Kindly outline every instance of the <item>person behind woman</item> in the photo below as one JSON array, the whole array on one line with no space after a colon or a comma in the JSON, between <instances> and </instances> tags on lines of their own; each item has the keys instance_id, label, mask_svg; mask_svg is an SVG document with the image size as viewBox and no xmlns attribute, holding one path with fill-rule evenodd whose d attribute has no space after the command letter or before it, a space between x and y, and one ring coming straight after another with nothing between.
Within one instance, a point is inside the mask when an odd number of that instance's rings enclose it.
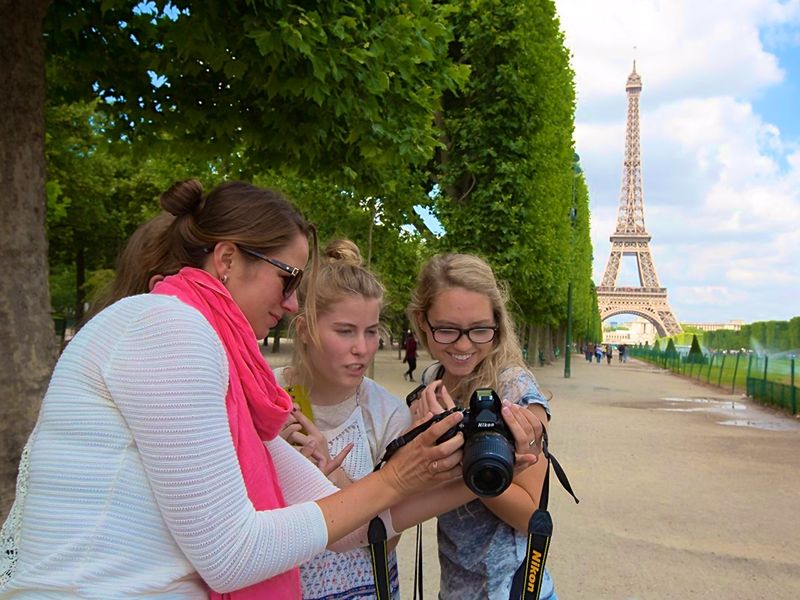
<instances>
[{"instance_id":1,"label":"person behind woman","mask_svg":"<svg viewBox=\"0 0 800 600\"><path fill-rule=\"evenodd\" d=\"M417 330L419 340L437 362L425 370L421 381L427 385L420 401L411 405L414 416L423 411L437 412L454 404L468 409L470 396L476 388L492 387L503 398L524 407L543 422L550 417L550 408L525 362L506 306L508 298L497 282L490 266L479 257L462 254L444 254L433 257L422 267L408 310L408 317ZM438 548L441 571L440 600L508 599L513 575L526 553L528 520L537 507L548 461L540 461L531 468L516 472L509 488L497 497L481 498L440 516L437 525ZM556 599L550 574L546 572L543 579L541 599Z\"/></svg>"},{"instance_id":2,"label":"person behind woman","mask_svg":"<svg viewBox=\"0 0 800 600\"><path fill-rule=\"evenodd\" d=\"M406 338L405 345L405 353L403 361L408 364L408 368L404 375L404 379L408 378L409 381L415 381L413 377L414 371L416 370L417 358L417 342L413 332L409 331Z\"/></svg>"},{"instance_id":3,"label":"person behind woman","mask_svg":"<svg viewBox=\"0 0 800 600\"><path fill-rule=\"evenodd\" d=\"M278 435L293 406L261 355L257 343L284 314L298 311L296 291L309 257L309 240L315 232L280 193L237 182L222 184L206 195L196 180L176 184L161 196L161 205L175 217L147 226L156 237L141 245L142 254L126 253L133 291L179 265L181 271L159 282L152 293L123 298L102 311L79 331L58 360L36 424L22 457L14 506L0 534L0 598L171 598L300 598L298 566L327 547L346 549L365 545L367 521L380 513L392 533L459 503L462 435L437 446L436 439L461 419L457 414L436 424L397 453L383 468L338 491L322 473ZM534 423L519 411L505 413L523 453L526 438L538 434ZM312 272L308 294L315 293ZM126 296L125 285L116 294Z\"/></svg>"},{"instance_id":4,"label":"person behind woman","mask_svg":"<svg viewBox=\"0 0 800 600\"><path fill-rule=\"evenodd\" d=\"M411 426L411 416L405 403L367 376L366 372L377 351L384 289L375 276L362 266L359 249L349 240L337 240L327 245L313 291L302 285L299 291L300 309L293 322L296 334L291 366L274 370L280 385L304 386L313 408L313 424L297 412L288 420L283 434L289 441L302 446L312 442L328 459L350 449L339 468L329 475L339 488L370 474L383 455L388 444ZM346 553L325 552L300 567L304 600L376 597L369 548L358 548ZM396 556L393 550L389 555L391 593L395 599L399 596Z\"/></svg>"}]
</instances>

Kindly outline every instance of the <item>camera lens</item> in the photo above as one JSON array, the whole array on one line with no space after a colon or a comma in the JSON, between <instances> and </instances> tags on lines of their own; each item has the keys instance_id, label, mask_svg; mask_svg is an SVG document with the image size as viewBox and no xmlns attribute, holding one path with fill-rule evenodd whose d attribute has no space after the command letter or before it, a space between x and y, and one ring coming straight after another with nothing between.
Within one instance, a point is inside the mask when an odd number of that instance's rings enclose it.
<instances>
[{"instance_id":1,"label":"camera lens","mask_svg":"<svg viewBox=\"0 0 800 600\"><path fill-rule=\"evenodd\" d=\"M487 432L473 435L464 443L463 474L466 485L479 496L488 497L497 496L507 489L513 477L514 449L504 436L495 432Z\"/></svg>"}]
</instances>

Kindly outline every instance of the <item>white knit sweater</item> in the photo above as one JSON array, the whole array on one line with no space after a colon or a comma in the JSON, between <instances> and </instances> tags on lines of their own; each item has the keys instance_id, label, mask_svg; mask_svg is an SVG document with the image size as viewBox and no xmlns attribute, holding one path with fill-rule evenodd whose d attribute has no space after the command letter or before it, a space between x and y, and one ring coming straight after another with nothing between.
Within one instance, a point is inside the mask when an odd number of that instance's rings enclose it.
<instances>
[{"instance_id":1,"label":"white knit sweater","mask_svg":"<svg viewBox=\"0 0 800 600\"><path fill-rule=\"evenodd\" d=\"M31 443L26 498L17 497L22 509L18 543L19 554L11 580L0 592L0 598L88 598L108 600L137 597L181 599L208 598L206 585L223 592L248 586L307 560L327 545L327 529L320 509L312 500L336 491L313 465L279 438L268 443L289 508L257 512L248 500L229 430L224 401L229 376L225 352L215 332L201 314L171 296L145 295L122 300L98 315L72 340L56 366Z\"/></svg>"}]
</instances>

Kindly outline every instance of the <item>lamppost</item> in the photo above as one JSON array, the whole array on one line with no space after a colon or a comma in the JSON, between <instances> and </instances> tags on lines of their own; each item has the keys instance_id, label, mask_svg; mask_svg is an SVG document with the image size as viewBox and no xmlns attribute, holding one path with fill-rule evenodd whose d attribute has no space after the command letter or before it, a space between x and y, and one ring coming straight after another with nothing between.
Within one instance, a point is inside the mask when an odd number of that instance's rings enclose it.
<instances>
[{"instance_id":1,"label":"lamppost","mask_svg":"<svg viewBox=\"0 0 800 600\"><path fill-rule=\"evenodd\" d=\"M565 339L565 349L564 378L571 378L572 323L572 294L573 290L572 271L573 265L570 265L568 286L567 305L567 323ZM577 153L574 153L572 169L572 201L570 211L570 259L572 259L572 251L574 247L574 230L577 217L575 179L582 173L579 163L579 157Z\"/></svg>"}]
</instances>

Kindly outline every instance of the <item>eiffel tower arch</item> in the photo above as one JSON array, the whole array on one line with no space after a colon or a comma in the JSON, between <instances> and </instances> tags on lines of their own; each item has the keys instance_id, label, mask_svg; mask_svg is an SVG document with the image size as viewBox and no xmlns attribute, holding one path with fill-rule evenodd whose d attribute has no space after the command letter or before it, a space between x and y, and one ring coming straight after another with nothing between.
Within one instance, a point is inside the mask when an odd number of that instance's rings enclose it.
<instances>
[{"instance_id":1,"label":"eiffel tower arch","mask_svg":"<svg viewBox=\"0 0 800 600\"><path fill-rule=\"evenodd\" d=\"M611 250L601 283L597 288L598 305L601 321L619 314L632 314L642 317L653 324L659 336L673 335L681 332L681 328L667 300L667 288L660 286L650 247L651 237L645 228L640 143L639 114L639 100L642 84L634 61L633 70L627 79L626 90L628 101L625 152L619 210L615 232L610 236ZM634 256L638 268L639 286L618 287L617 282L621 261L624 256Z\"/></svg>"}]
</instances>

